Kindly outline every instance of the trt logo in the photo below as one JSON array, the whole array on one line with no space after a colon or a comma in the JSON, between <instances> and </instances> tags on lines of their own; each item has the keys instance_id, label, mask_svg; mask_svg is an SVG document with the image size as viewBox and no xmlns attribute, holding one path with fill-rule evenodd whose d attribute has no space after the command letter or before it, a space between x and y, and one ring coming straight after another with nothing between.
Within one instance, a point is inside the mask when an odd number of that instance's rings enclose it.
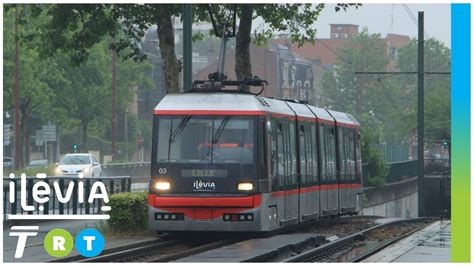
<instances>
[{"instance_id":1,"label":"trt logo","mask_svg":"<svg viewBox=\"0 0 474 266\"><path fill-rule=\"evenodd\" d=\"M63 229L57 228L48 232L44 239L44 248L49 255L53 257L64 257L70 254L74 246L79 254L85 257L93 257L99 255L105 247L105 239L96 229L84 229L76 236L75 241L69 232ZM22 258L26 244L27 238L30 236L37 236L38 234L39 226L12 226L9 236L17 236L18 238L17 247L15 253L15 258Z\"/></svg>"}]
</instances>

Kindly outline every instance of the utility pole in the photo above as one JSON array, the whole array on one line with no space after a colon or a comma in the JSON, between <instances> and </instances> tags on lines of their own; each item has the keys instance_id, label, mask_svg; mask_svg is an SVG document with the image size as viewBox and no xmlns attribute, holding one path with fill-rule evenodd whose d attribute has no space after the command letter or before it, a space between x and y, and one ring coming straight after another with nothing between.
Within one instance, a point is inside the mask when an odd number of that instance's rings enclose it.
<instances>
[{"instance_id":1,"label":"utility pole","mask_svg":"<svg viewBox=\"0 0 474 266\"><path fill-rule=\"evenodd\" d=\"M419 10L418 15L418 135L418 201L418 209L419 217L425 216L424 189L424 73L424 12Z\"/></svg>"},{"instance_id":2,"label":"utility pole","mask_svg":"<svg viewBox=\"0 0 474 266\"><path fill-rule=\"evenodd\" d=\"M417 127L418 135L418 178L417 182L418 190L418 216L421 217L426 214L425 209L424 186L424 78L425 74L431 74L442 75L446 74L450 76L451 72L446 72L438 71L436 72L424 71L424 12L420 11L418 14L418 68L416 72L392 72L384 71L362 72L355 72L355 74L375 74L379 75L384 74L388 77L395 75L414 74L418 74L418 129ZM379 78L380 81L383 78Z\"/></svg>"},{"instance_id":3,"label":"utility pole","mask_svg":"<svg viewBox=\"0 0 474 266\"><path fill-rule=\"evenodd\" d=\"M111 148L112 152L112 160L116 160L116 58L115 39L115 35L113 39L112 59L112 144Z\"/></svg>"},{"instance_id":4,"label":"utility pole","mask_svg":"<svg viewBox=\"0 0 474 266\"><path fill-rule=\"evenodd\" d=\"M20 72L19 65L19 38L18 19L19 21L18 14L18 9L19 5L17 4L15 7L15 105L14 126L15 136L14 147L15 145L14 152L14 169L17 170L21 167L21 161L22 155L21 151L20 130L20 113L19 109L20 101L20 91L19 70Z\"/></svg>"},{"instance_id":5,"label":"utility pole","mask_svg":"<svg viewBox=\"0 0 474 266\"><path fill-rule=\"evenodd\" d=\"M184 4L183 9L183 92L191 89L192 85L192 20L193 16L192 11L192 4Z\"/></svg>"}]
</instances>

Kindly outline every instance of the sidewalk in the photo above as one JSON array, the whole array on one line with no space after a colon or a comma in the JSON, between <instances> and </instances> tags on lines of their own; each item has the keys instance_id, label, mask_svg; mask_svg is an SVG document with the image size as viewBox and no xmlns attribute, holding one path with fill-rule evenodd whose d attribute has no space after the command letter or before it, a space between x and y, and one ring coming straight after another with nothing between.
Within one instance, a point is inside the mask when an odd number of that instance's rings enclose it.
<instances>
[{"instance_id":1,"label":"sidewalk","mask_svg":"<svg viewBox=\"0 0 474 266\"><path fill-rule=\"evenodd\" d=\"M390 246L378 253L364 260L363 262L446 262L450 262L451 240L451 223L449 219L441 222L439 221L433 223L425 228Z\"/></svg>"}]
</instances>

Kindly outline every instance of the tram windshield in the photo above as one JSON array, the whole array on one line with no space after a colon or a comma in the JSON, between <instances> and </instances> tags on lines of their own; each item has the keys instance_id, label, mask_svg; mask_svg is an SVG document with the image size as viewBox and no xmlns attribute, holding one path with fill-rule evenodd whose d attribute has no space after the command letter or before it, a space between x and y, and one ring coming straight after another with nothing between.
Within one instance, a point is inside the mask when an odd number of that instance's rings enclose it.
<instances>
[{"instance_id":1,"label":"tram windshield","mask_svg":"<svg viewBox=\"0 0 474 266\"><path fill-rule=\"evenodd\" d=\"M157 162L163 162L186 163L220 163L224 164L233 163L252 163L254 155L254 129L255 119L251 117L227 116L191 116L164 116L158 118L158 125Z\"/></svg>"}]
</instances>

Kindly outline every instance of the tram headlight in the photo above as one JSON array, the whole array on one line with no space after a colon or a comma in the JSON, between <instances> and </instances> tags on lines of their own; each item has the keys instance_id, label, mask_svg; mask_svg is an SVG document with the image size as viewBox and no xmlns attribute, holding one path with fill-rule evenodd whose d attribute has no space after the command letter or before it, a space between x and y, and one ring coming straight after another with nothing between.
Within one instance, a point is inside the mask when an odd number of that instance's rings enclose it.
<instances>
[{"instance_id":1,"label":"tram headlight","mask_svg":"<svg viewBox=\"0 0 474 266\"><path fill-rule=\"evenodd\" d=\"M241 191L249 191L253 190L253 183L245 182L243 183L238 183L238 190Z\"/></svg>"},{"instance_id":2,"label":"tram headlight","mask_svg":"<svg viewBox=\"0 0 474 266\"><path fill-rule=\"evenodd\" d=\"M170 183L165 181L160 181L156 182L154 186L156 190L169 190L170 188Z\"/></svg>"}]
</instances>

